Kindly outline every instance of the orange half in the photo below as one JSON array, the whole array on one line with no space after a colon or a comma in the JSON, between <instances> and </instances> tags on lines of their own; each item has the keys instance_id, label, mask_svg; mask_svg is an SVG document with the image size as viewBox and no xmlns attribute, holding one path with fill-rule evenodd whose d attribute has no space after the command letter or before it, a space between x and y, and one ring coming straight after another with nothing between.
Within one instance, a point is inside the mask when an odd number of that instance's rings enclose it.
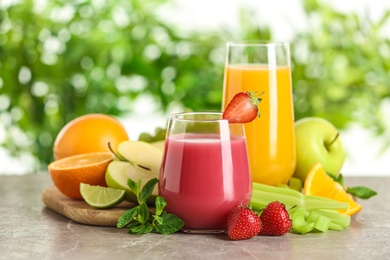
<instances>
[{"instance_id":1,"label":"orange half","mask_svg":"<svg viewBox=\"0 0 390 260\"><path fill-rule=\"evenodd\" d=\"M351 195L344 190L343 186L333 180L323 169L320 163L316 163L310 170L305 180L304 184L303 193L306 195L313 195L320 196L332 199L338 201L343 202L347 202L349 206L347 210L339 210L340 213L347 215L353 215L359 212L363 207L355 201Z\"/></svg>"},{"instance_id":2,"label":"orange half","mask_svg":"<svg viewBox=\"0 0 390 260\"><path fill-rule=\"evenodd\" d=\"M48 169L54 184L64 195L74 199L82 199L80 192L80 183L84 183L92 185L107 186L105 180L105 172L110 162L114 160L114 155L109 152L97 152L95 153L88 153L71 156L55 161L49 164Z\"/></svg>"}]
</instances>

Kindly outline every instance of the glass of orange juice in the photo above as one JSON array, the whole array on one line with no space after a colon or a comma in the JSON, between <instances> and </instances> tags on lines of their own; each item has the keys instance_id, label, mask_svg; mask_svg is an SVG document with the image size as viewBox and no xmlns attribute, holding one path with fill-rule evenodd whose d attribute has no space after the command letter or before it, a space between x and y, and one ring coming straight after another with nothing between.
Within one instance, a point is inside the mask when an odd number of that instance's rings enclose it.
<instances>
[{"instance_id":1,"label":"glass of orange juice","mask_svg":"<svg viewBox=\"0 0 390 260\"><path fill-rule=\"evenodd\" d=\"M290 58L289 43L285 42L233 43L228 42L227 47L224 81L222 109L225 109L229 102L237 92L255 91L259 94L264 91L260 105L261 116L253 121L245 124L245 133L247 141L248 152L252 177L252 181L271 185L286 184L293 174L296 162L293 105Z\"/></svg>"}]
</instances>

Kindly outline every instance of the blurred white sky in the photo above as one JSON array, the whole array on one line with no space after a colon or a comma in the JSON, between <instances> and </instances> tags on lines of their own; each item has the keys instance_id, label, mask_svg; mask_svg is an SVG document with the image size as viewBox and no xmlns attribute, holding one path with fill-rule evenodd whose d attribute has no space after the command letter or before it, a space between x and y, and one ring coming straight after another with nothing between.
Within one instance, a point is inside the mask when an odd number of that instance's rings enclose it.
<instances>
[{"instance_id":1,"label":"blurred white sky","mask_svg":"<svg viewBox=\"0 0 390 260\"><path fill-rule=\"evenodd\" d=\"M176 0L158 12L162 17L176 24L185 31L189 29L201 30L205 28L219 28L220 26L237 28L237 11L241 5L254 9L258 16L259 24L271 26L274 36L274 40L280 41L289 40L298 30L304 30L306 26L300 0L275 0L271 1L259 0L198 0L194 1L182 0ZM347 160L341 172L346 176L361 176L366 175L377 176L390 175L390 169L388 161L390 157L390 148L384 153L380 153L382 141L357 126L352 126L349 130L342 132L341 136L348 153ZM131 139L136 139L141 132L152 132L156 126L164 127L167 115L161 114L156 114L154 108L149 105L155 103L146 96L137 101L137 111L131 115L120 118L128 131ZM386 9L390 10L390 0L329 0L328 2L341 11L348 12L352 11L367 15L372 19L379 18ZM33 161L29 156L22 157L23 165L20 160L4 159L8 157L5 151L0 149L0 158L2 158L2 167L1 172L20 174L28 169ZM390 118L390 103L383 107ZM172 108L173 113L181 108Z\"/></svg>"},{"instance_id":2,"label":"blurred white sky","mask_svg":"<svg viewBox=\"0 0 390 260\"><path fill-rule=\"evenodd\" d=\"M199 0L194 1L182 0L173 0L171 4L160 10L161 16L174 22L181 27L185 29L219 28L221 26L226 26L234 28L238 28L238 11L240 7L246 7L256 12L259 24L269 25L273 28L274 40L280 41L289 40L298 31L306 28L304 13L302 9L301 0L274 0L270 1L260 0ZM372 19L380 18L382 13L390 8L390 0L324 0L322 1L333 6L338 10L342 12L348 12L352 11L362 15L368 16Z\"/></svg>"}]
</instances>

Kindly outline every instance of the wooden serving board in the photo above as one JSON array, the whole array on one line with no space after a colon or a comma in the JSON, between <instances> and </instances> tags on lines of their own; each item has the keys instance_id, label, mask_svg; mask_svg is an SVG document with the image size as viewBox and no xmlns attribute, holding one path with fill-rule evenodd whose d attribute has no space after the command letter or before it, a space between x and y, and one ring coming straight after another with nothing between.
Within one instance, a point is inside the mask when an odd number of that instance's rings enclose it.
<instances>
[{"instance_id":1,"label":"wooden serving board","mask_svg":"<svg viewBox=\"0 0 390 260\"><path fill-rule=\"evenodd\" d=\"M55 186L44 189L42 193L42 199L44 204L50 209L76 222L83 224L99 226L103 226L116 227L118 218L127 210L135 206L129 202L125 201L115 207L108 209L97 209L90 206L82 200L76 200L69 198L61 193Z\"/></svg>"}]
</instances>

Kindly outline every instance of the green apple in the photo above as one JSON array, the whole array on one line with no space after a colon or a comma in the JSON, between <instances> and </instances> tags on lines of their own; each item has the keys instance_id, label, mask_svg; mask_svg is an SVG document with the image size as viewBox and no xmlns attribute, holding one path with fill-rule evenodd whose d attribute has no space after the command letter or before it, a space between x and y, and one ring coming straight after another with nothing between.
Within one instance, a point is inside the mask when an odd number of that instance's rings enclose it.
<instances>
[{"instance_id":1,"label":"green apple","mask_svg":"<svg viewBox=\"0 0 390 260\"><path fill-rule=\"evenodd\" d=\"M334 125L325 119L314 117L306 117L295 122L296 150L296 168L293 176L303 181L305 180L306 176L313 165L319 162L322 166L325 172L338 176L345 160L346 156L344 148L338 131Z\"/></svg>"},{"instance_id":2,"label":"green apple","mask_svg":"<svg viewBox=\"0 0 390 260\"><path fill-rule=\"evenodd\" d=\"M128 178L130 178L136 182L141 178L142 186L148 181L153 178L159 178L159 172L162 160L162 151L153 145L143 141L124 141L118 145L117 149L118 153L116 155L119 160L115 160L110 163L106 171L105 175L107 186L113 188L126 190L126 200L136 203L137 201L135 194L130 189L127 184ZM158 194L158 187L156 185L148 203L153 203Z\"/></svg>"},{"instance_id":3,"label":"green apple","mask_svg":"<svg viewBox=\"0 0 390 260\"><path fill-rule=\"evenodd\" d=\"M151 142L151 144L159 149L159 150L164 151L165 145L165 140L161 140L159 141Z\"/></svg>"}]
</instances>

